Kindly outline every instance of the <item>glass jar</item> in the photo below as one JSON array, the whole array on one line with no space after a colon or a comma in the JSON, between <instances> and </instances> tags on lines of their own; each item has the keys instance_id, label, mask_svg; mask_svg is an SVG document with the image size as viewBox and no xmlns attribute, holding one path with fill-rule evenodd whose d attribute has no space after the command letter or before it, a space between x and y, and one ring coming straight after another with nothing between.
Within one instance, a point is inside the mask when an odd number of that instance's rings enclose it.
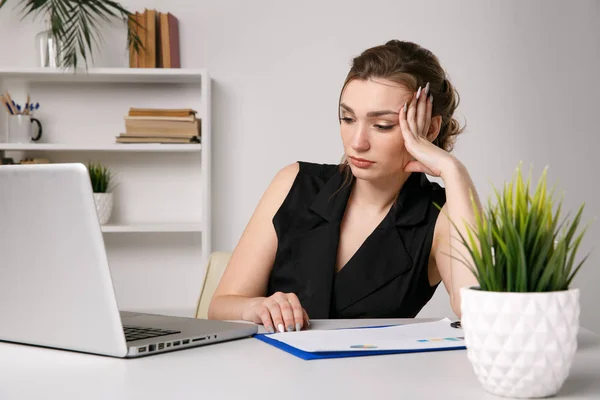
<instances>
[{"instance_id":1,"label":"glass jar","mask_svg":"<svg viewBox=\"0 0 600 400\"><path fill-rule=\"evenodd\" d=\"M60 65L60 61L59 52L60 48L58 43L58 39L53 35L49 21L47 21L45 30L38 33L35 37L37 56L37 66L45 68L58 68Z\"/></svg>"}]
</instances>

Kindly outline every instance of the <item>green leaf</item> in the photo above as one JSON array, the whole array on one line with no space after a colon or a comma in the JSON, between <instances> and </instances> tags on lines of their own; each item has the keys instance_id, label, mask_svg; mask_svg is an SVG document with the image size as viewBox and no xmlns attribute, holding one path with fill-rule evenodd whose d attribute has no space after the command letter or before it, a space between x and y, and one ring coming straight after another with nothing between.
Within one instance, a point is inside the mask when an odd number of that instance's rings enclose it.
<instances>
[{"instance_id":1,"label":"green leaf","mask_svg":"<svg viewBox=\"0 0 600 400\"><path fill-rule=\"evenodd\" d=\"M100 47L104 42L101 32L102 25L116 20L128 26L128 21L132 21L135 25L139 25L135 19L131 19L131 13L117 2L109 0L20 0L22 18L29 17L38 18L42 16L50 21L51 32L58 40L60 44L59 52L61 61L61 68L78 68L80 57L88 68L88 59L94 60L94 46ZM128 44L133 44L134 51L138 52L143 47L139 35L128 28ZM7 0L0 0L0 7L5 4Z\"/></svg>"},{"instance_id":2,"label":"green leaf","mask_svg":"<svg viewBox=\"0 0 600 400\"><path fill-rule=\"evenodd\" d=\"M112 178L112 174L108 167L99 164L93 163L89 163L87 166L92 186L94 193L103 193L107 192L111 183Z\"/></svg>"},{"instance_id":3,"label":"green leaf","mask_svg":"<svg viewBox=\"0 0 600 400\"><path fill-rule=\"evenodd\" d=\"M560 267L562 259L564 258L565 251L564 242L561 241L557 247L548 261L542 274L536 286L535 291L537 292L552 291L554 290L552 285L553 281L553 277L558 271Z\"/></svg>"},{"instance_id":4,"label":"green leaf","mask_svg":"<svg viewBox=\"0 0 600 400\"><path fill-rule=\"evenodd\" d=\"M582 230L574 242L573 246L569 249L570 253L569 257L566 263L565 270L565 278L568 282L572 273L574 261L577 254L578 249L585 233L589 225Z\"/></svg>"},{"instance_id":5,"label":"green leaf","mask_svg":"<svg viewBox=\"0 0 600 400\"><path fill-rule=\"evenodd\" d=\"M573 279L578 272L582 266L587 260L590 254L588 253L581 261L577 266L570 276L567 279L566 286L565 284L565 289L566 289L570 286Z\"/></svg>"},{"instance_id":6,"label":"green leaf","mask_svg":"<svg viewBox=\"0 0 600 400\"><path fill-rule=\"evenodd\" d=\"M548 167L544 168L534 190L531 185L531 169L528 178L524 181L520 163L510 181L503 184L501 192L493 186L493 195L488 199L486 208L479 210L471 197L474 221L472 225L465 224L462 231L448 218L459 236L461 245L466 249L470 257L471 268L479 283L481 290L523 292L566 290L587 258L575 266L575 261L586 229L577 234L581 220L583 204L571 223L567 217L561 218L562 200L558 201L554 198L555 188L548 190L547 177ZM467 266L466 260L460 260Z\"/></svg>"},{"instance_id":7,"label":"green leaf","mask_svg":"<svg viewBox=\"0 0 600 400\"><path fill-rule=\"evenodd\" d=\"M566 241L567 245L570 243L577 229L581 219L582 213L584 208L583 204L579 209L576 215L574 220L571 224L567 232L566 236L564 240Z\"/></svg>"}]
</instances>

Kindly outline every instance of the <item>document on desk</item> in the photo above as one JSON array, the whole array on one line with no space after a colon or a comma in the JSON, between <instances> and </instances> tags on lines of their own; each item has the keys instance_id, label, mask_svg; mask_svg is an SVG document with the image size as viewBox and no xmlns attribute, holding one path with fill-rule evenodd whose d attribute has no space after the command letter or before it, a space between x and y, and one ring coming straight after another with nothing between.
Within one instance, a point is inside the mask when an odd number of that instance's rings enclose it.
<instances>
[{"instance_id":1,"label":"document on desk","mask_svg":"<svg viewBox=\"0 0 600 400\"><path fill-rule=\"evenodd\" d=\"M326 353L334 357L336 352L356 354L358 352L374 352L381 354L399 352L430 351L448 349L465 349L463 330L450 325L450 320L446 318L438 321L382 327L373 327L327 330L321 330L280 333L266 335L266 342L286 350L292 349L309 353Z\"/></svg>"}]
</instances>

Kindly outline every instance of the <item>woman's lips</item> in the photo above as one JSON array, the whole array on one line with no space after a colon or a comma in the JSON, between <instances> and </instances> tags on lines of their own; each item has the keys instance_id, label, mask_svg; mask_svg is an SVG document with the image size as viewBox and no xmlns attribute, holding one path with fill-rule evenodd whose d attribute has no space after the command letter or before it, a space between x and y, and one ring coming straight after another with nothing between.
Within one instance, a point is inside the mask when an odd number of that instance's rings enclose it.
<instances>
[{"instance_id":1,"label":"woman's lips","mask_svg":"<svg viewBox=\"0 0 600 400\"><path fill-rule=\"evenodd\" d=\"M353 165L359 168L368 168L374 164L374 162L366 159L358 158L350 156L349 158Z\"/></svg>"}]
</instances>

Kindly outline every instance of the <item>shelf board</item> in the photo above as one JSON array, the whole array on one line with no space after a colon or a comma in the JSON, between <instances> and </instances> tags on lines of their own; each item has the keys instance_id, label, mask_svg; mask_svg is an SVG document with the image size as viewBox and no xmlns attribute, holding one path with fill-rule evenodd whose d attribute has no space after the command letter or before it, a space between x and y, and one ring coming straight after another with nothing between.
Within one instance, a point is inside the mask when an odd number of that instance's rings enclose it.
<instances>
[{"instance_id":1,"label":"shelf board","mask_svg":"<svg viewBox=\"0 0 600 400\"><path fill-rule=\"evenodd\" d=\"M113 152L190 152L201 151L202 144L171 144L149 143L130 143L124 144L120 143L108 144L69 144L47 143L25 143L21 144L15 143L0 143L0 151L90 151Z\"/></svg>"},{"instance_id":2,"label":"shelf board","mask_svg":"<svg viewBox=\"0 0 600 400\"><path fill-rule=\"evenodd\" d=\"M203 232L203 225L199 223L141 223L139 224L110 224L102 225L101 228L102 232L109 233L117 233L154 232Z\"/></svg>"},{"instance_id":3,"label":"shelf board","mask_svg":"<svg viewBox=\"0 0 600 400\"><path fill-rule=\"evenodd\" d=\"M79 82L94 83L98 82L113 83L198 83L206 73L205 69L158 68L90 68L86 70L82 68L76 70L68 69L40 68L30 68L0 67L0 79L21 80L42 83L63 82L70 83Z\"/></svg>"}]
</instances>

